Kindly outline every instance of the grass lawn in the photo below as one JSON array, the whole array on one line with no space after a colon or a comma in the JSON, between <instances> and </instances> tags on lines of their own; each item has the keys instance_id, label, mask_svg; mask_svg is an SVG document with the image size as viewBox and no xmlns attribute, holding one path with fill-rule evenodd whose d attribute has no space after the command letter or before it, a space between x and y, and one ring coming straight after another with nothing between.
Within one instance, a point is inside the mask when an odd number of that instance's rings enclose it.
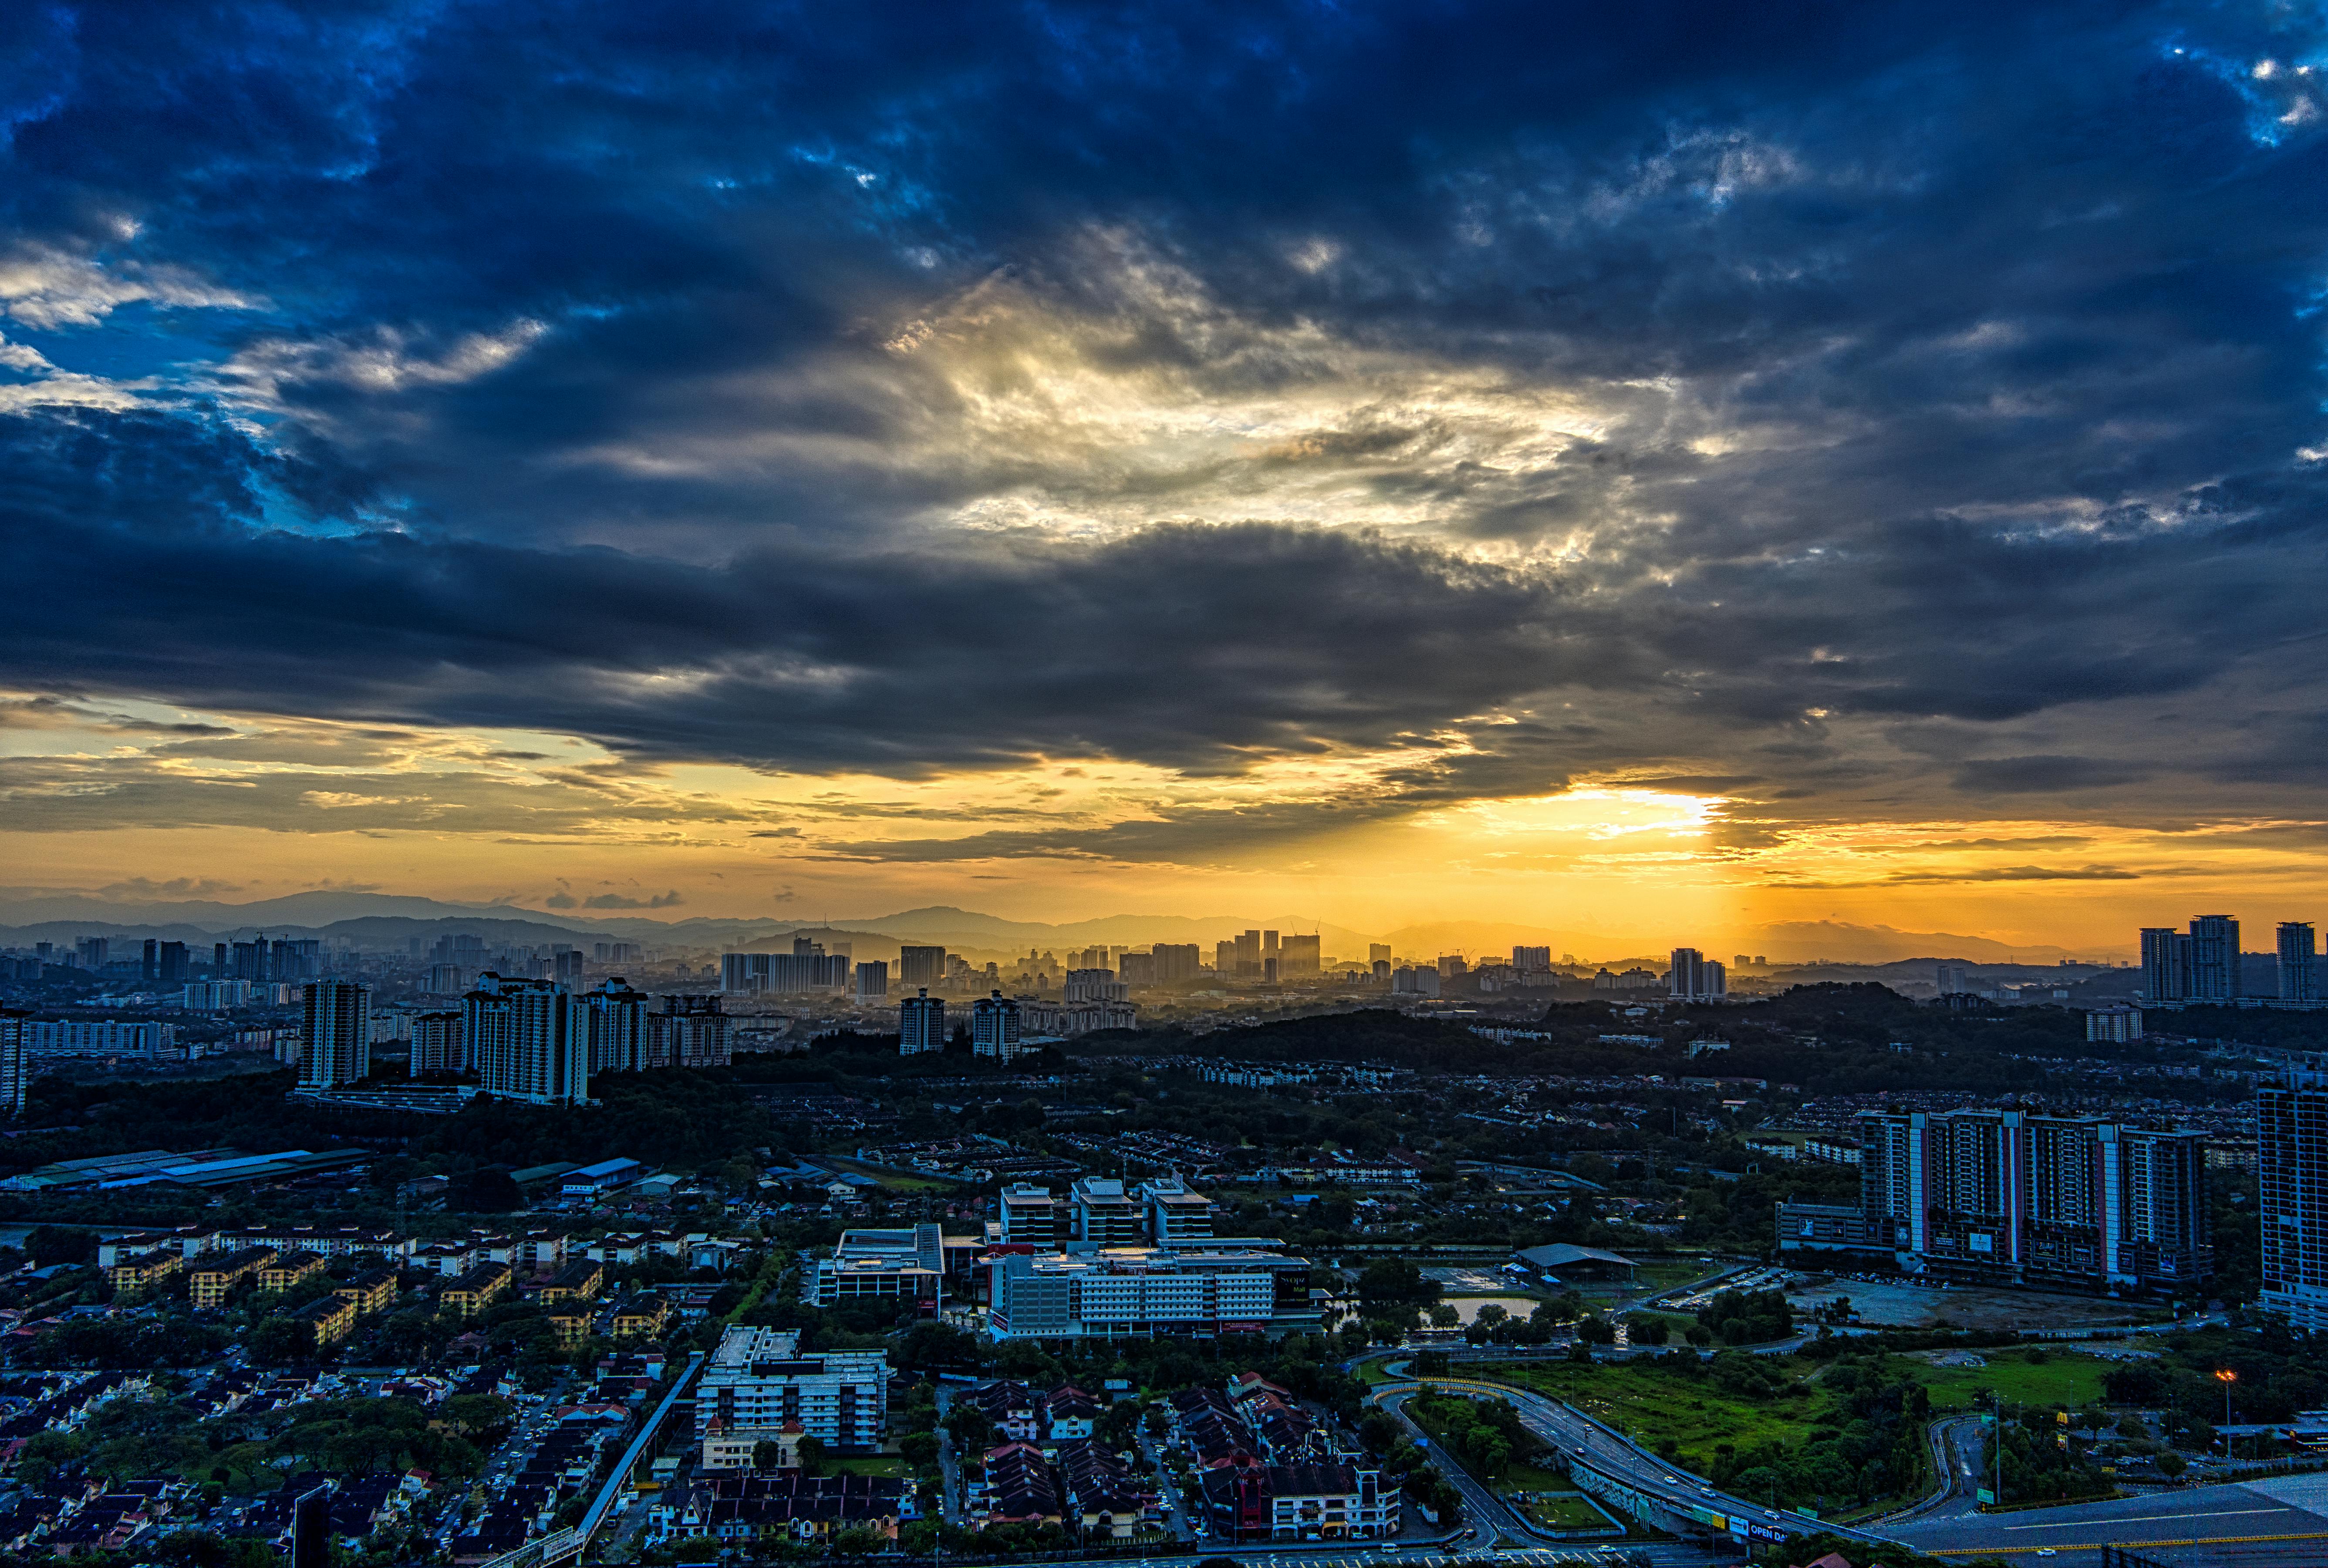
<instances>
[{"instance_id":1,"label":"grass lawn","mask_svg":"<svg viewBox=\"0 0 2328 1568\"><path fill-rule=\"evenodd\" d=\"M1551 1530L1577 1530L1609 1529L1609 1521L1579 1493L1557 1493L1551 1496L1533 1498L1524 1506L1526 1513L1538 1525Z\"/></svg>"},{"instance_id":2,"label":"grass lawn","mask_svg":"<svg viewBox=\"0 0 2328 1568\"><path fill-rule=\"evenodd\" d=\"M2103 1377L2112 1364L2098 1357L2051 1352L2045 1364L2030 1365L2018 1349L1992 1352L1984 1366L1919 1366L1917 1376L1929 1390L1934 1408L1973 1408L1976 1390L1992 1389L2010 1402L2075 1408L2101 1401Z\"/></svg>"},{"instance_id":3,"label":"grass lawn","mask_svg":"<svg viewBox=\"0 0 2328 1568\"><path fill-rule=\"evenodd\" d=\"M1567 1364L1507 1366L1482 1370L1483 1375L1565 1401L1653 1448L1669 1437L1679 1444L1685 1462L1708 1457L1718 1443L1727 1442L1746 1452L1769 1443L1791 1447L1801 1444L1832 1405L1830 1396L1805 1380L1809 1369L1791 1357L1764 1362L1770 1369L1790 1376L1789 1387L1773 1400L1754 1401L1725 1394L1707 1380L1688 1379L1657 1367L1628 1364L1587 1366Z\"/></svg>"},{"instance_id":4,"label":"grass lawn","mask_svg":"<svg viewBox=\"0 0 2328 1568\"><path fill-rule=\"evenodd\" d=\"M851 1457L827 1460L828 1469L836 1473L884 1477L903 1477L908 1473L908 1467L902 1456L886 1455Z\"/></svg>"},{"instance_id":5,"label":"grass lawn","mask_svg":"<svg viewBox=\"0 0 2328 1568\"><path fill-rule=\"evenodd\" d=\"M1355 1374L1366 1386L1370 1387L1404 1380L1392 1376L1386 1369L1388 1362L1385 1358L1360 1362L1355 1369Z\"/></svg>"}]
</instances>

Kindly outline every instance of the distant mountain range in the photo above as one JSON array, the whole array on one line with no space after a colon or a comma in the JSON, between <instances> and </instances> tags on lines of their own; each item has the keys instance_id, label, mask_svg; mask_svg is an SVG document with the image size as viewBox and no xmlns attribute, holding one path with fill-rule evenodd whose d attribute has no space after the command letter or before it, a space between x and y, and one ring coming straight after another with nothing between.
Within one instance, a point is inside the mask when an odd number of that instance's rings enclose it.
<instances>
[{"instance_id":1,"label":"distant mountain range","mask_svg":"<svg viewBox=\"0 0 2328 1568\"><path fill-rule=\"evenodd\" d=\"M258 932L302 936L345 936L365 945L388 946L456 930L509 942L633 940L662 945L739 950L780 945L799 931L823 941L848 941L859 958L892 957L900 942L942 944L954 951L988 956L1095 944L1193 942L1206 946L1250 928L1319 934L1326 954L1363 960L1371 943L1388 943L1401 956L1460 953L1476 960L1523 944L1545 945L1589 962L1659 962L1677 940L1689 940L1725 962L1736 951L1760 953L1776 963L1881 964L1912 958L1948 957L1990 963L2051 963L2064 958L2114 956L2105 952L1829 922L1780 923L1745 931L1663 939L1494 922L1432 921L1375 934L1293 914L1269 917L1127 915L1057 924L1013 920L951 906L926 906L885 915L815 922L695 916L684 919L541 911L510 904L472 905L384 893L321 890L240 904L205 900L112 900L73 893L0 898L0 943L70 942L89 934L205 943Z\"/></svg>"}]
</instances>

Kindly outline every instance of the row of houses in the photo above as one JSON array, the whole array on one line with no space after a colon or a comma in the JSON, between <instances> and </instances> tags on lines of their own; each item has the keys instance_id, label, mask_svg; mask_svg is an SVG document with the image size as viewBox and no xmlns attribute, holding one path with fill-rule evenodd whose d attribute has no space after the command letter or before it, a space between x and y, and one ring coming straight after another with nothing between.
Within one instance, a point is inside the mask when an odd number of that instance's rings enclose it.
<instances>
[{"instance_id":1,"label":"row of houses","mask_svg":"<svg viewBox=\"0 0 2328 1568\"><path fill-rule=\"evenodd\" d=\"M1232 1542L1381 1539L1396 1535L1402 1519L1398 1490L1385 1484L1378 1466L1363 1456L1338 1451L1315 1417L1289 1392L1248 1371L1233 1379L1225 1390L1205 1387L1179 1390L1169 1397L1178 1439L1187 1450L1209 1526L1218 1538Z\"/></svg>"}]
</instances>

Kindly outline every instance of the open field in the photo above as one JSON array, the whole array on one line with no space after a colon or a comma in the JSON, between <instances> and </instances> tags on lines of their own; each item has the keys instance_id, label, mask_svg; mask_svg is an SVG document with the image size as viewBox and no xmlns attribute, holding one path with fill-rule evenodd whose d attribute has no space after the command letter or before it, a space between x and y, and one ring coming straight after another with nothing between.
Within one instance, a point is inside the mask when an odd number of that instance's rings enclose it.
<instances>
[{"instance_id":1,"label":"open field","mask_svg":"<svg viewBox=\"0 0 2328 1568\"><path fill-rule=\"evenodd\" d=\"M1610 1528L1610 1522L1579 1493L1537 1493L1521 1506L1529 1517L1547 1530L1591 1530Z\"/></svg>"},{"instance_id":2,"label":"open field","mask_svg":"<svg viewBox=\"0 0 2328 1568\"><path fill-rule=\"evenodd\" d=\"M892 1455L872 1455L853 1457L827 1460L829 1468L835 1473L886 1477L901 1477L908 1474L908 1466L903 1458Z\"/></svg>"},{"instance_id":3,"label":"open field","mask_svg":"<svg viewBox=\"0 0 2328 1568\"><path fill-rule=\"evenodd\" d=\"M1773 1400L1755 1401L1725 1394L1706 1380L1685 1378L1657 1367L1626 1364L1535 1364L1479 1369L1482 1373L1563 1401L1652 1446L1670 1438L1687 1454L1706 1454L1723 1442L1747 1452L1769 1442L1791 1447L1804 1441L1833 1404L1793 1360L1769 1362L1769 1370L1790 1374L1789 1388Z\"/></svg>"},{"instance_id":4,"label":"open field","mask_svg":"<svg viewBox=\"0 0 2328 1568\"><path fill-rule=\"evenodd\" d=\"M2039 1329L2112 1327L2150 1320L2159 1316L2107 1299L2000 1288L1960 1287L1947 1290L1905 1281L1866 1282L1849 1278L1812 1275L1807 1282L1788 1291L1788 1299L1799 1310L1829 1304L1838 1297L1848 1297L1861 1322L1873 1327L1933 1328L1947 1324L1969 1330Z\"/></svg>"},{"instance_id":5,"label":"open field","mask_svg":"<svg viewBox=\"0 0 2328 1568\"><path fill-rule=\"evenodd\" d=\"M2102 1377L2113 1363L2099 1357L2048 1351L2044 1363L2032 1366L2020 1349L1975 1353L1966 1359L1985 1358L1985 1365L1933 1365L1934 1352L1911 1358L1927 1364L1918 1372L1936 1410L1970 1408L1976 1404L1975 1393L1986 1388L2014 1403L2075 1408L2102 1399Z\"/></svg>"}]
</instances>

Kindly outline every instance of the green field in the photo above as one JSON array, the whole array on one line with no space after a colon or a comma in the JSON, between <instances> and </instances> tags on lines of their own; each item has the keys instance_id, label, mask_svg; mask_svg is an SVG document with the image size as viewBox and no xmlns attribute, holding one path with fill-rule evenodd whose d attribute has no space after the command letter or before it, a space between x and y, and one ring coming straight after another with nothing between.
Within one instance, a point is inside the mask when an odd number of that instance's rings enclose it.
<instances>
[{"instance_id":1,"label":"green field","mask_svg":"<svg viewBox=\"0 0 2328 1568\"><path fill-rule=\"evenodd\" d=\"M827 1467L835 1473L885 1477L901 1477L908 1474L908 1468L903 1457L890 1455L873 1455L827 1460Z\"/></svg>"},{"instance_id":2,"label":"green field","mask_svg":"<svg viewBox=\"0 0 2328 1568\"><path fill-rule=\"evenodd\" d=\"M1791 1357L1764 1363L1771 1370L1789 1376L1789 1387L1773 1400L1755 1401L1727 1394L1705 1380L1686 1378L1657 1367L1627 1364L1507 1366L1492 1368L1491 1376L1566 1402L1652 1447L1670 1437L1688 1455L1705 1454L1723 1442L1747 1452L1770 1442L1790 1447L1801 1443L1831 1408L1831 1399L1807 1380L1807 1368Z\"/></svg>"},{"instance_id":3,"label":"green field","mask_svg":"<svg viewBox=\"0 0 2328 1568\"><path fill-rule=\"evenodd\" d=\"M2098 1357L2051 1352L2044 1365L2029 1365L2021 1350L1993 1351L1985 1366L1920 1366L1917 1375L1929 1391L1935 1409L1974 1408L1977 1390L1991 1390L2012 1403L2071 1408L2099 1403L2103 1397L2102 1378L2113 1364Z\"/></svg>"},{"instance_id":4,"label":"green field","mask_svg":"<svg viewBox=\"0 0 2328 1568\"><path fill-rule=\"evenodd\" d=\"M1536 1496L1523 1505L1525 1513L1537 1524L1550 1530L1581 1530L1609 1529L1610 1522L1579 1493L1554 1493L1548 1496Z\"/></svg>"}]
</instances>

